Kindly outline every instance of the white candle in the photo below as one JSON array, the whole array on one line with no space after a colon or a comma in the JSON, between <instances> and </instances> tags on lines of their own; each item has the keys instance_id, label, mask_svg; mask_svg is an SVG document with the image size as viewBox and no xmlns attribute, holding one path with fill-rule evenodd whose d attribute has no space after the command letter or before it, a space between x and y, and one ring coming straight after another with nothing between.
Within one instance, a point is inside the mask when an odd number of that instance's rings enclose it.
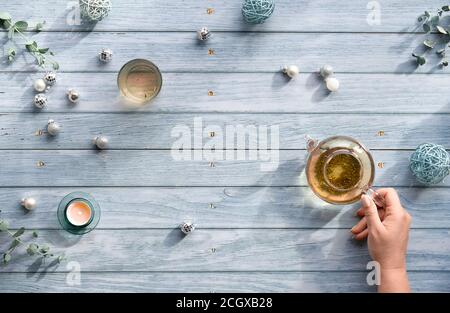
<instances>
[{"instance_id":1,"label":"white candle","mask_svg":"<svg viewBox=\"0 0 450 313\"><path fill-rule=\"evenodd\" d=\"M90 221L91 220L92 212L91 207L86 203L82 201L72 201L68 206L66 210L66 216L69 223L75 226L83 226L87 225Z\"/></svg>"}]
</instances>

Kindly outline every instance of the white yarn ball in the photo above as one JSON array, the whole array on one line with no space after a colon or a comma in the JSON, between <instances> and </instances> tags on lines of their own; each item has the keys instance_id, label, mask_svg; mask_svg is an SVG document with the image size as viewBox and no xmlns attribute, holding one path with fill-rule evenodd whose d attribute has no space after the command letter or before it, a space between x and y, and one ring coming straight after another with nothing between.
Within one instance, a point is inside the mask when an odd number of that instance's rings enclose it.
<instances>
[{"instance_id":1,"label":"white yarn ball","mask_svg":"<svg viewBox=\"0 0 450 313\"><path fill-rule=\"evenodd\" d=\"M91 21L99 21L106 17L111 9L111 0L79 0L80 10L81 16Z\"/></svg>"}]
</instances>

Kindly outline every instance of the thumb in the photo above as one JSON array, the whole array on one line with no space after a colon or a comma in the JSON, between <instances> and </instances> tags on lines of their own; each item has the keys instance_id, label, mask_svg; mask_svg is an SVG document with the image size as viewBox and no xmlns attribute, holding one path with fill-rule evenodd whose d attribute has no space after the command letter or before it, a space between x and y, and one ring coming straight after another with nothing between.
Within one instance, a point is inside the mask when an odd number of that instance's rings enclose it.
<instances>
[{"instance_id":1,"label":"thumb","mask_svg":"<svg viewBox=\"0 0 450 313\"><path fill-rule=\"evenodd\" d=\"M378 212L378 210L374 202L370 197L366 195L362 195L361 200L361 204L367 221L367 225L370 232L374 230L379 230L383 228L383 225L380 219Z\"/></svg>"}]
</instances>

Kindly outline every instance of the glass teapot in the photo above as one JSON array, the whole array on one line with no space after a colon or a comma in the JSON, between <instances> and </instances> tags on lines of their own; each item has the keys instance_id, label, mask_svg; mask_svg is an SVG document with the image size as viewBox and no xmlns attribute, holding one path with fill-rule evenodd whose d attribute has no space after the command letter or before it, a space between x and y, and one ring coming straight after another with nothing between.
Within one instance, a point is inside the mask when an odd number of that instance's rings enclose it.
<instances>
[{"instance_id":1,"label":"glass teapot","mask_svg":"<svg viewBox=\"0 0 450 313\"><path fill-rule=\"evenodd\" d=\"M375 168L373 159L369 151L359 142L351 137L343 136L335 136L319 141L315 140L306 135L307 145L307 149L309 153L306 168L306 174L309 186L318 197L327 202L334 204L349 204L358 201L363 194L369 195L378 206L384 206L384 199L377 193L371 189L374 179L375 173Z\"/></svg>"}]
</instances>

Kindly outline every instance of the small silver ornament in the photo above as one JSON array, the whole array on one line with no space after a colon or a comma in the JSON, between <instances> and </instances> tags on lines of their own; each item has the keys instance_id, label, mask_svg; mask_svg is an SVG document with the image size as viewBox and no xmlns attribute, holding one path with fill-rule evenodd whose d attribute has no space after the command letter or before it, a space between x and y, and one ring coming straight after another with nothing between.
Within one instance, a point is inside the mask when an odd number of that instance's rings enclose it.
<instances>
[{"instance_id":1,"label":"small silver ornament","mask_svg":"<svg viewBox=\"0 0 450 313\"><path fill-rule=\"evenodd\" d=\"M324 79L328 78L328 77L333 75L334 73L332 66L328 65L324 65L320 70L320 74Z\"/></svg>"},{"instance_id":2,"label":"small silver ornament","mask_svg":"<svg viewBox=\"0 0 450 313\"><path fill-rule=\"evenodd\" d=\"M78 102L80 97L79 93L75 90L73 89L69 89L67 93L68 100L73 103L77 103Z\"/></svg>"},{"instance_id":3,"label":"small silver ornament","mask_svg":"<svg viewBox=\"0 0 450 313\"><path fill-rule=\"evenodd\" d=\"M106 137L102 136L98 136L93 139L93 143L98 147L96 148L102 149L106 149L108 145L108 139Z\"/></svg>"},{"instance_id":4,"label":"small silver ornament","mask_svg":"<svg viewBox=\"0 0 450 313\"><path fill-rule=\"evenodd\" d=\"M24 198L21 200L21 204L25 209L29 210L33 210L36 206L36 200L33 198Z\"/></svg>"},{"instance_id":5,"label":"small silver ornament","mask_svg":"<svg viewBox=\"0 0 450 313\"><path fill-rule=\"evenodd\" d=\"M289 66L284 66L282 70L283 72L284 73L291 78L292 78L296 77L299 73L299 68L295 65L291 65Z\"/></svg>"},{"instance_id":6,"label":"small silver ornament","mask_svg":"<svg viewBox=\"0 0 450 313\"><path fill-rule=\"evenodd\" d=\"M41 109L45 107L46 106L48 101L46 95L42 93L38 93L40 94L36 94L34 98L34 104L36 107Z\"/></svg>"},{"instance_id":7,"label":"small silver ornament","mask_svg":"<svg viewBox=\"0 0 450 313\"><path fill-rule=\"evenodd\" d=\"M204 41L210 38L211 36L211 34L207 27L204 27L197 31L198 39L202 41Z\"/></svg>"},{"instance_id":8,"label":"small silver ornament","mask_svg":"<svg viewBox=\"0 0 450 313\"><path fill-rule=\"evenodd\" d=\"M61 132L61 126L56 122L54 120L50 119L48 122L47 127L47 131L50 135L54 136Z\"/></svg>"},{"instance_id":9,"label":"small silver ornament","mask_svg":"<svg viewBox=\"0 0 450 313\"><path fill-rule=\"evenodd\" d=\"M44 76L44 80L47 85L52 86L56 83L56 73L52 71L48 71Z\"/></svg>"},{"instance_id":10,"label":"small silver ornament","mask_svg":"<svg viewBox=\"0 0 450 313\"><path fill-rule=\"evenodd\" d=\"M185 222L179 226L182 232L186 235L194 231L195 229L195 225L190 222Z\"/></svg>"},{"instance_id":11,"label":"small silver ornament","mask_svg":"<svg viewBox=\"0 0 450 313\"><path fill-rule=\"evenodd\" d=\"M112 54L113 56L112 50L104 48L99 54L99 60L103 62L110 62L112 59Z\"/></svg>"},{"instance_id":12,"label":"small silver ornament","mask_svg":"<svg viewBox=\"0 0 450 313\"><path fill-rule=\"evenodd\" d=\"M46 82L41 78L35 80L33 85L34 89L38 92L43 92L45 91L47 86L46 87Z\"/></svg>"}]
</instances>

